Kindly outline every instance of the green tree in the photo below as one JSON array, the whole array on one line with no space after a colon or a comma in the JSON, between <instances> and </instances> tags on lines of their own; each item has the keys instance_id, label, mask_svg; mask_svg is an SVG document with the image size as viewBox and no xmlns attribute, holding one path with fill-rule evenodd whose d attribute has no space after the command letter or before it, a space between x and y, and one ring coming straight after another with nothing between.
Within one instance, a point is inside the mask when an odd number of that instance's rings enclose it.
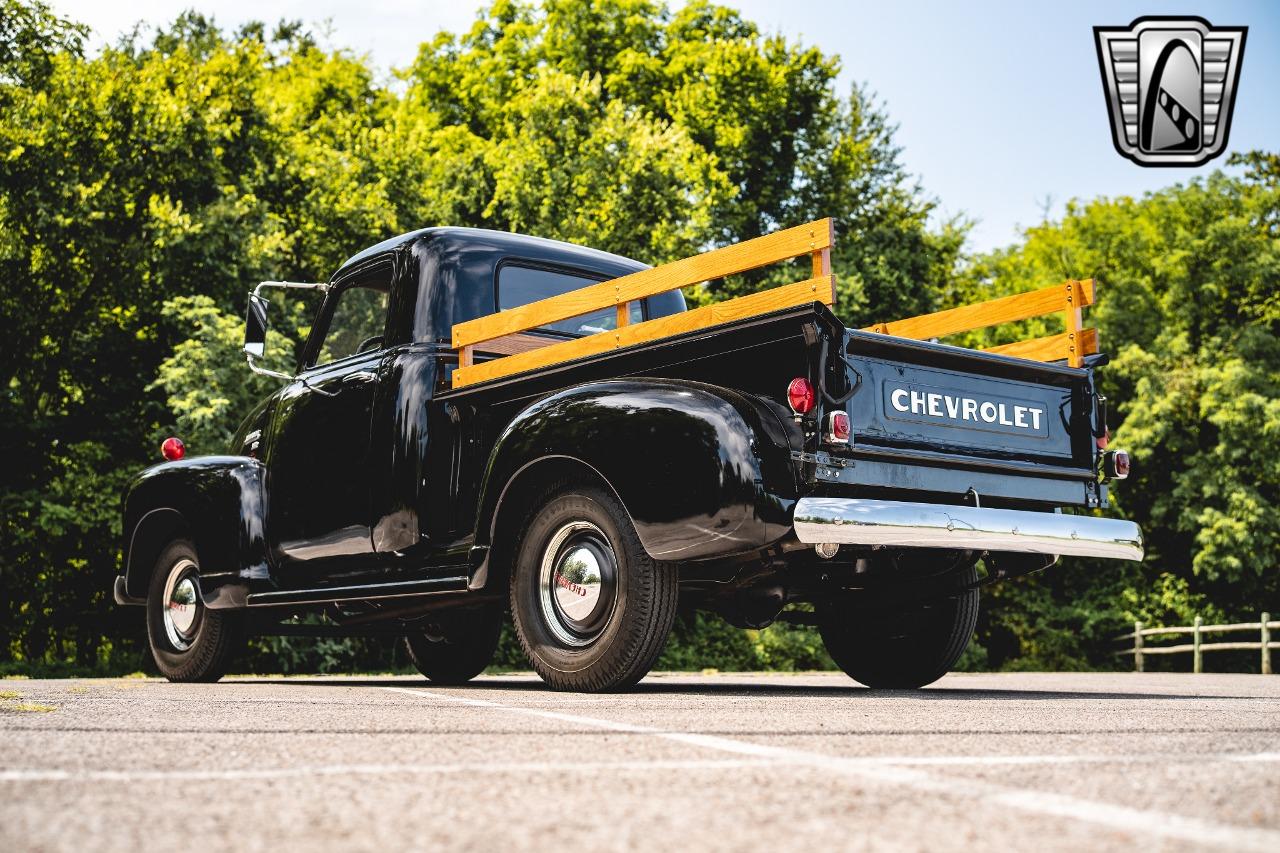
<instances>
[{"instance_id":1,"label":"green tree","mask_svg":"<svg viewBox=\"0 0 1280 853\"><path fill-rule=\"evenodd\" d=\"M696 1L674 13L654 2L552 0L540 6L497 0L466 34L436 36L393 86L347 50L325 50L297 23L251 24L231 34L199 14L185 13L157 32L137 31L91 57L83 51L85 28L59 18L41 0L0 0L0 451L6 460L1 477L0 648L25 666L62 661L133 667L140 658L138 614L113 607L108 593L120 560L119 493L166 434L184 434L195 452L221 451L238 421L270 383L248 373L237 345L245 291L263 279L323 280L359 248L411 228L439 224L488 226L562 238L658 262L824 215L838 217L840 310L855 323L926 309L955 259L959 232L926 227L932 205L903 171L885 112L860 90L836 92L837 59L769 35L730 9ZM293 304L276 313L282 345L296 344L307 324L306 311ZM709 299L759 287L753 279L712 283Z\"/></svg>"},{"instance_id":2,"label":"green tree","mask_svg":"<svg viewBox=\"0 0 1280 853\"><path fill-rule=\"evenodd\" d=\"M425 193L424 206L442 197L455 221L539 233L658 262L829 215L837 221L838 313L858 325L927 311L954 264L965 228L956 221L935 232L926 226L933 206L902 168L890 121L863 88L837 93L838 59L761 31L732 9L695 0L673 14L663 4L639 0L549 0L542 6L499 0L463 35L442 33L424 46L404 77L409 85L399 122L432 129L421 136L427 151L466 165L469 185L493 187L488 194L461 189L455 174L425 165L419 167L445 185L439 193ZM710 293L692 296L713 299L757 289L770 279L764 274L711 283ZM774 275L797 277L798 266Z\"/></svg>"},{"instance_id":3,"label":"green tree","mask_svg":"<svg viewBox=\"0 0 1280 853\"><path fill-rule=\"evenodd\" d=\"M1280 523L1273 514L1280 496L1280 180L1275 155L1258 152L1235 160L1249 169L1239 178L1220 172L1135 199L1125 197L1070 204L1063 219L1028 229L1023 244L973 260L949 291L948 301L957 304L1089 276L1099 280L1099 302L1091 311L1105 350L1115 358L1098 372L1101 390L1112 400L1112 446L1128 448L1134 456L1134 475L1112 488L1121 512L1143 525L1149 555L1141 567L1093 564L1075 559L1027 584L1003 586L992 595L982 631L995 663L1021 655L1041 665L1106 661L1108 631L1131 618L1188 620L1196 608L1218 608L1229 617L1256 617L1257 610L1280 607ZM968 344L1002 342L1011 336L1062 331L1055 319L959 338ZM1042 645L1055 635L1062 643L1052 652ZM1099 626L1096 615L1106 613L1109 624Z\"/></svg>"},{"instance_id":4,"label":"green tree","mask_svg":"<svg viewBox=\"0 0 1280 853\"><path fill-rule=\"evenodd\" d=\"M348 247L310 243L298 237L334 229L316 221L293 229L288 218L297 208L278 186L285 153L268 105L266 82L294 57L316 53L301 37L285 43L224 37L199 16L185 15L147 46L134 37L89 59L80 50L83 29L54 17L43 4L3 1L0 55L0 311L3 392L0 396L0 450L7 460L0 478L3 595L0 642L9 657L28 662L71 660L90 665L113 637L128 636L136 647L137 624L124 634L109 592L120 559L119 496L127 479L154 456L155 441L172 430L174 419L154 381L160 364L191 331L163 306L178 295L200 295L237 314L248 282L334 267ZM310 75L342 77L336 69L362 64L335 54ZM331 188L330 174L316 174L315 184ZM342 219L350 212L341 206L324 212ZM331 143L317 134L315 147Z\"/></svg>"}]
</instances>

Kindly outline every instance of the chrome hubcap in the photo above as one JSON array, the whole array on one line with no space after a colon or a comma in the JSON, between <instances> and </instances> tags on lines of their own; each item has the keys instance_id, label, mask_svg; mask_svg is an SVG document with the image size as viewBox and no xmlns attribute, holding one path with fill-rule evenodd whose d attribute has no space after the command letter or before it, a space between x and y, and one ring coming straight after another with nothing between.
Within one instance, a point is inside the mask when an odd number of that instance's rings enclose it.
<instances>
[{"instance_id":1,"label":"chrome hubcap","mask_svg":"<svg viewBox=\"0 0 1280 853\"><path fill-rule=\"evenodd\" d=\"M603 532L591 522L575 521L562 526L548 542L540 565L540 598L544 622L558 640L569 646L586 646L597 638L608 623L616 598L616 557Z\"/></svg>"},{"instance_id":2,"label":"chrome hubcap","mask_svg":"<svg viewBox=\"0 0 1280 853\"><path fill-rule=\"evenodd\" d=\"M188 559L181 559L171 569L165 585L163 619L167 638L172 647L179 651L187 651L195 637L201 607L196 564Z\"/></svg>"}]
</instances>

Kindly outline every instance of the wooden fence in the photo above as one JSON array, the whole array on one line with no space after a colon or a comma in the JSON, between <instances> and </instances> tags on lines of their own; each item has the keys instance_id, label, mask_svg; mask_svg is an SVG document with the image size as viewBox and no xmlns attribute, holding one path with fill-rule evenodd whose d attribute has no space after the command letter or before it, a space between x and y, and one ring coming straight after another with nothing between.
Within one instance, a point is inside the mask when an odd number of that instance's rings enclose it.
<instances>
[{"instance_id":1,"label":"wooden fence","mask_svg":"<svg viewBox=\"0 0 1280 853\"><path fill-rule=\"evenodd\" d=\"M1271 629L1280 629L1280 621L1271 621L1269 613L1264 612L1257 623L1241 623L1214 625L1203 625L1200 617L1196 617L1192 626L1151 628L1144 628L1143 622L1134 622L1134 631L1117 636L1117 640L1133 639L1133 647L1117 653L1123 655L1132 654L1134 658L1134 670L1143 673L1145 657L1149 655L1172 654L1191 652L1193 656L1193 673L1203 672L1203 653L1209 651L1240 650L1259 650L1261 674L1272 674L1270 650L1280 648L1280 642L1271 642ZM1224 633L1245 631L1259 632L1259 642L1229 642L1207 643L1201 642L1205 633ZM1148 646L1145 639L1149 637L1186 634L1192 635L1192 642L1165 646Z\"/></svg>"}]
</instances>

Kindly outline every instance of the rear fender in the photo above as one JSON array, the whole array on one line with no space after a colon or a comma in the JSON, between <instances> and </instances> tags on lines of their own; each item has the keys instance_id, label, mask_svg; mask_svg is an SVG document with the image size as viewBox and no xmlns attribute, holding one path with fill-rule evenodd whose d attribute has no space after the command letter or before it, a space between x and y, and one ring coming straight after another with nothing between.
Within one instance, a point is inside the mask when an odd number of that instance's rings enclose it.
<instances>
[{"instance_id":1,"label":"rear fender","mask_svg":"<svg viewBox=\"0 0 1280 853\"><path fill-rule=\"evenodd\" d=\"M265 537L266 498L264 468L259 460L238 456L209 456L170 462L147 469L134 482L126 495L123 532L125 540L125 591L132 597L145 598L156 558L168 542L180 535L192 539L200 562L201 589L206 605L212 608L243 607L251 583L270 580Z\"/></svg>"},{"instance_id":2,"label":"rear fender","mask_svg":"<svg viewBox=\"0 0 1280 853\"><path fill-rule=\"evenodd\" d=\"M789 511L795 494L785 437L774 415L737 392L704 384L674 380L634 379L589 383L545 397L518 415L498 439L488 461L481 490L476 537L477 546L488 550L507 493L528 494L511 486L541 470L564 470L564 466L543 464L552 460L570 460L593 471L614 491L629 514L647 554L659 561L682 561L728 556L762 548L783 537L790 529Z\"/></svg>"}]
</instances>

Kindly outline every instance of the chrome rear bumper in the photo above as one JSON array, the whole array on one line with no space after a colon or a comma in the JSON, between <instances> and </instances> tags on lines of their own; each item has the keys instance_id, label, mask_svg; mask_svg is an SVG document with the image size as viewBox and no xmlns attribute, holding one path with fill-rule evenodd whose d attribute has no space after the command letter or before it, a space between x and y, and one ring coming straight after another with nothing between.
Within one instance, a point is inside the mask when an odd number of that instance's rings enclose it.
<instances>
[{"instance_id":1,"label":"chrome rear bumper","mask_svg":"<svg viewBox=\"0 0 1280 853\"><path fill-rule=\"evenodd\" d=\"M794 527L799 541L813 544L828 543L973 550L1083 556L1140 561L1144 555L1140 528L1131 521L1077 515L866 499L818 498L801 498L794 509Z\"/></svg>"}]
</instances>

